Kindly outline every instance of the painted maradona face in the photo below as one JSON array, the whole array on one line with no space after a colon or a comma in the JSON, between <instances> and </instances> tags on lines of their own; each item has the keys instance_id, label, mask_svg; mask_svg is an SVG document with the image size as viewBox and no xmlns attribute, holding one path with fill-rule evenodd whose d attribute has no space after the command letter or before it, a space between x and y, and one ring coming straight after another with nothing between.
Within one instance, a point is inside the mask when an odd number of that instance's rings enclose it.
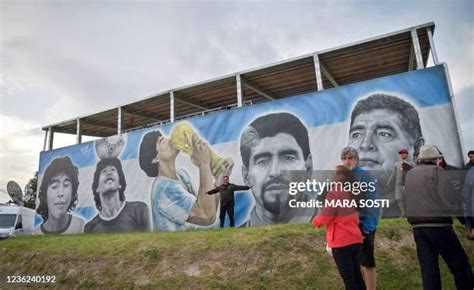
<instances>
[{"instance_id":1,"label":"painted maradona face","mask_svg":"<svg viewBox=\"0 0 474 290\"><path fill-rule=\"evenodd\" d=\"M279 211L288 207L288 202L290 198L289 191L289 181L296 181L288 173L293 170L306 170L306 165L302 150L293 136L285 133L280 133L272 137L268 137L261 139L257 146L253 147L251 150L249 166L247 178L250 185L252 185L252 189L257 205L260 209L268 211L274 214L283 214Z\"/></svg>"},{"instance_id":2,"label":"painted maradona face","mask_svg":"<svg viewBox=\"0 0 474 290\"><path fill-rule=\"evenodd\" d=\"M109 165L108 165L100 172L98 184L96 191L100 194L102 195L111 192L115 192L119 190L120 186L120 184L118 172L116 167Z\"/></svg>"},{"instance_id":3,"label":"painted maradona face","mask_svg":"<svg viewBox=\"0 0 474 290\"><path fill-rule=\"evenodd\" d=\"M179 150L173 147L170 138L166 138L162 136L157 140L156 146L156 150L158 153L158 160L165 161L171 160L175 158L179 154Z\"/></svg>"},{"instance_id":4,"label":"painted maradona face","mask_svg":"<svg viewBox=\"0 0 474 290\"><path fill-rule=\"evenodd\" d=\"M385 109L376 109L359 115L355 118L351 126L349 134L349 146L354 148L358 151L359 157L359 164L370 170L383 170L390 171L392 166L399 159L399 150L402 148L409 148L410 157L413 153L413 149L408 132L402 126L400 115Z\"/></svg>"},{"instance_id":5,"label":"painted maradona face","mask_svg":"<svg viewBox=\"0 0 474 290\"><path fill-rule=\"evenodd\" d=\"M48 216L56 219L60 219L65 217L68 209L71 202L72 194L72 182L70 177L64 173L60 173L51 179L48 185L47 190L47 194Z\"/></svg>"}]
</instances>

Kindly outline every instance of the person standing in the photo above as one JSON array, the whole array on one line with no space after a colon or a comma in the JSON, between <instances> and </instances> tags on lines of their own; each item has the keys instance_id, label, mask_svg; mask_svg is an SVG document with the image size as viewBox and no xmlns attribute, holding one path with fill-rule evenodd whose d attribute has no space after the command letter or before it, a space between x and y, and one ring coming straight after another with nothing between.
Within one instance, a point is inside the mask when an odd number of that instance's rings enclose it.
<instances>
[{"instance_id":1,"label":"person standing","mask_svg":"<svg viewBox=\"0 0 474 290\"><path fill-rule=\"evenodd\" d=\"M380 208L374 207L370 208L365 208L359 212L360 218L359 226L364 238L361 257L361 263L365 284L368 290L376 290L376 280L377 276L376 272L375 253L375 236L376 230L380 216ZM375 200L379 198L379 192L376 179L371 173L359 165L359 156L355 148L349 147L344 147L341 153L341 160L345 166L350 167L355 176L356 181L374 185L371 188L362 193L362 199L369 200Z\"/></svg>"},{"instance_id":2,"label":"person standing","mask_svg":"<svg viewBox=\"0 0 474 290\"><path fill-rule=\"evenodd\" d=\"M474 241L474 167L471 167L468 172L462 190L462 203L464 214L465 221L465 225L468 231L469 238Z\"/></svg>"},{"instance_id":3,"label":"person standing","mask_svg":"<svg viewBox=\"0 0 474 290\"><path fill-rule=\"evenodd\" d=\"M407 220L412 226L422 278L423 289L441 289L441 282L438 258L441 255L453 275L457 289L472 289L472 273L468 258L452 227L452 212L459 207L460 201L453 193L453 187L445 170L437 165L437 160L442 156L434 145L423 145L420 150L418 158L418 166L408 172L406 179L406 192Z\"/></svg>"},{"instance_id":4,"label":"person standing","mask_svg":"<svg viewBox=\"0 0 474 290\"><path fill-rule=\"evenodd\" d=\"M319 215L312 220L312 224L317 227L326 226L326 234L327 244L332 250L332 254L338 269L339 273L343 280L346 289L366 289L362 275L360 265L360 258L362 247L363 237L358 227L359 219L356 207L351 207L337 206L338 203L344 204L344 201L349 201L353 200L353 193L343 190L343 186L348 182L352 184L355 180L354 173L347 167L343 165L339 165L334 172L333 177L333 181L342 186L336 186L336 189L329 192L326 197L329 205L337 205L325 207Z\"/></svg>"},{"instance_id":5,"label":"person standing","mask_svg":"<svg viewBox=\"0 0 474 290\"><path fill-rule=\"evenodd\" d=\"M229 183L229 177L224 175L223 180L223 184L207 192L207 194L211 195L213 194L220 193L220 216L219 214L220 222L220 227L222 228L224 227L225 215L227 213L229 217L230 223L230 227L235 227L234 216L234 211L235 199L234 195L235 191L248 190L252 187L248 186L242 186Z\"/></svg>"},{"instance_id":6,"label":"person standing","mask_svg":"<svg viewBox=\"0 0 474 290\"><path fill-rule=\"evenodd\" d=\"M465 170L469 170L470 168L474 166L474 150L470 150L467 155L468 155L469 159L470 160L466 163L464 168Z\"/></svg>"},{"instance_id":7,"label":"person standing","mask_svg":"<svg viewBox=\"0 0 474 290\"><path fill-rule=\"evenodd\" d=\"M408 159L408 149L401 149L399 152L400 160L395 163L391 174L386 185L389 186L395 178L395 198L399 206L401 213L402 217L406 216L405 215L405 206L404 202L405 190L405 181L406 175L409 170L414 167L414 163Z\"/></svg>"}]
</instances>

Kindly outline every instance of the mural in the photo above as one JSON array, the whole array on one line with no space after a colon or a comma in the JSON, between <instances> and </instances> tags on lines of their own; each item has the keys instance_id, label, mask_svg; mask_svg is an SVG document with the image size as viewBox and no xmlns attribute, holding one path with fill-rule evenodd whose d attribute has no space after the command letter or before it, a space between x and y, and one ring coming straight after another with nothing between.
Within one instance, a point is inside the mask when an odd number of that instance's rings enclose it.
<instances>
[{"instance_id":1,"label":"mural","mask_svg":"<svg viewBox=\"0 0 474 290\"><path fill-rule=\"evenodd\" d=\"M141 231L156 230L175 231L219 226L220 195L207 193L221 184L224 176L229 176L230 182L252 188L235 193L235 226L239 227L281 223L309 222L316 213L314 208L295 209L288 206L290 198L303 201L314 198L313 193L288 194L290 181L303 181L316 175L318 170L331 170L341 163L340 150L349 145L359 152L361 165L372 171L377 178L381 189L381 198L391 199L390 207L382 212L385 217L400 216L400 208L396 202L395 185L387 185L402 148L408 151L408 160L412 162L422 144L436 144L450 164L461 166L462 158L454 114L443 66L436 67L381 78L322 91L305 94L265 103L134 131L130 133L41 153L39 171L40 188L38 194L36 233L63 233ZM226 217L225 226L230 224Z\"/></svg>"}]
</instances>

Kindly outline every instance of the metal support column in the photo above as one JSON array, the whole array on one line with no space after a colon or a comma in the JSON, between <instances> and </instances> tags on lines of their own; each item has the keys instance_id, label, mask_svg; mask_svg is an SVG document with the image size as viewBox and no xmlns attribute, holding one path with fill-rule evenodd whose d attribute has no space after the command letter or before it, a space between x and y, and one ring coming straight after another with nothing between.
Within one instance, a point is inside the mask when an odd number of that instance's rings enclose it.
<instances>
[{"instance_id":1,"label":"metal support column","mask_svg":"<svg viewBox=\"0 0 474 290\"><path fill-rule=\"evenodd\" d=\"M53 129L54 128L50 127L48 129L48 136L49 134L48 141L48 151L52 150L53 148L54 134Z\"/></svg>"},{"instance_id":2,"label":"metal support column","mask_svg":"<svg viewBox=\"0 0 474 290\"><path fill-rule=\"evenodd\" d=\"M237 97L237 101L238 107L242 107L243 102L242 91L242 85L240 73L236 75L236 79Z\"/></svg>"},{"instance_id":3,"label":"metal support column","mask_svg":"<svg viewBox=\"0 0 474 290\"><path fill-rule=\"evenodd\" d=\"M175 120L175 107L174 92L172 91L170 91L170 122L174 122Z\"/></svg>"},{"instance_id":4,"label":"metal support column","mask_svg":"<svg viewBox=\"0 0 474 290\"><path fill-rule=\"evenodd\" d=\"M76 144L78 144L82 143L82 124L80 118L77 118L76 124L77 122L76 133Z\"/></svg>"},{"instance_id":5,"label":"metal support column","mask_svg":"<svg viewBox=\"0 0 474 290\"><path fill-rule=\"evenodd\" d=\"M411 31L411 35L413 47L414 49L417 66L417 69L422 69L424 68L422 56L418 36L416 29L412 29Z\"/></svg>"},{"instance_id":6,"label":"metal support column","mask_svg":"<svg viewBox=\"0 0 474 290\"><path fill-rule=\"evenodd\" d=\"M117 130L117 135L121 135L121 134L123 130L123 112L121 107L118 107L118 111Z\"/></svg>"},{"instance_id":7,"label":"metal support column","mask_svg":"<svg viewBox=\"0 0 474 290\"><path fill-rule=\"evenodd\" d=\"M49 130L47 129L46 128L45 133L44 140L43 151L46 151L47 147L46 148L47 144L48 134Z\"/></svg>"},{"instance_id":8,"label":"metal support column","mask_svg":"<svg viewBox=\"0 0 474 290\"><path fill-rule=\"evenodd\" d=\"M438 57L436 51L432 33L431 28L427 28L427 33L430 46L431 54L433 58L433 61L434 65L438 65L439 63Z\"/></svg>"},{"instance_id":9,"label":"metal support column","mask_svg":"<svg viewBox=\"0 0 474 290\"><path fill-rule=\"evenodd\" d=\"M316 78L317 86L317 90L320 91L324 89L323 86L321 71L320 67L320 63L318 54L313 54L314 65L315 69Z\"/></svg>"}]
</instances>

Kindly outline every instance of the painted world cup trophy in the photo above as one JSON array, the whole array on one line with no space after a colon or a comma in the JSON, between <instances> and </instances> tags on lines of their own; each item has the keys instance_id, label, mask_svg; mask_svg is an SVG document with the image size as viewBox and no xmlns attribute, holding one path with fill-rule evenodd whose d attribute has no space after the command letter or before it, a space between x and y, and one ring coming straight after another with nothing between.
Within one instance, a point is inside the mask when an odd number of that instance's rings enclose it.
<instances>
[{"instance_id":1,"label":"painted world cup trophy","mask_svg":"<svg viewBox=\"0 0 474 290\"><path fill-rule=\"evenodd\" d=\"M171 142L174 147L179 150L191 156L193 154L192 143L192 138L194 131L191 125L187 123L182 123L174 127L171 134ZM210 162L211 171L214 177L216 177L233 161L229 158L224 158L218 155L213 151L211 149L211 164Z\"/></svg>"}]
</instances>

